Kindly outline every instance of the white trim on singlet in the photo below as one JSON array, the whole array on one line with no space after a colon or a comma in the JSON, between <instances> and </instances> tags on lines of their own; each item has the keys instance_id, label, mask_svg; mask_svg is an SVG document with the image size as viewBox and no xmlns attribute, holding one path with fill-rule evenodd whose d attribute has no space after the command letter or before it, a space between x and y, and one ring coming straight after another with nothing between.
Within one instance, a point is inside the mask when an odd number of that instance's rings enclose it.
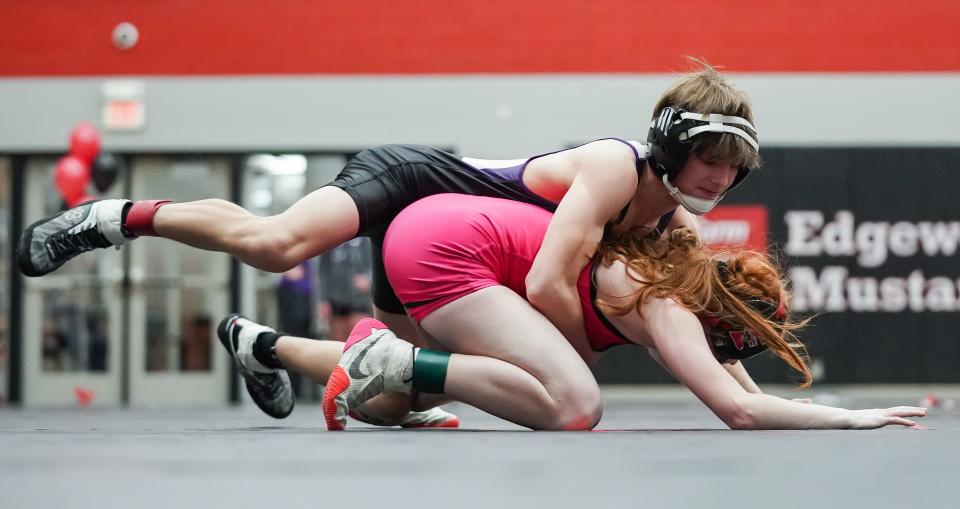
<instances>
[{"instance_id":1,"label":"white trim on singlet","mask_svg":"<svg viewBox=\"0 0 960 509\"><path fill-rule=\"evenodd\" d=\"M624 140L629 144L635 148L640 159L644 160L648 158L650 151L649 144L635 140Z\"/></svg>"},{"instance_id":2,"label":"white trim on singlet","mask_svg":"<svg viewBox=\"0 0 960 509\"><path fill-rule=\"evenodd\" d=\"M494 159L484 159L468 157L461 157L461 160L465 163L478 169L497 169L513 167L525 164L530 158L504 160Z\"/></svg>"},{"instance_id":3,"label":"white trim on singlet","mask_svg":"<svg viewBox=\"0 0 960 509\"><path fill-rule=\"evenodd\" d=\"M498 169L507 168L524 165L533 159L566 151L577 147L570 148L546 153L521 159L509 159L505 160L497 159L485 159L469 157L464 156L460 158L463 162L477 169ZM636 150L639 159L643 160L649 157L650 149L647 143L634 140L615 138L601 138L584 144L592 143L597 141L614 140L625 142Z\"/></svg>"}]
</instances>

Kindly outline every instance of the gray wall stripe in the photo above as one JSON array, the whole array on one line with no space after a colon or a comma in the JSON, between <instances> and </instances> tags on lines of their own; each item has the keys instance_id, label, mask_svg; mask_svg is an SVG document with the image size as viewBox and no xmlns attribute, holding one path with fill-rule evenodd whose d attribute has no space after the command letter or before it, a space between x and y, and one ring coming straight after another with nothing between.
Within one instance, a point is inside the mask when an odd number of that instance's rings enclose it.
<instances>
[{"instance_id":1,"label":"gray wall stripe","mask_svg":"<svg viewBox=\"0 0 960 509\"><path fill-rule=\"evenodd\" d=\"M139 133L106 133L104 145L113 150L129 151L342 150L353 150L381 143L406 142L453 147L468 155L491 158L519 157L584 140L612 135L644 139L653 105L673 75L499 75L495 76L324 76L164 78L146 78L147 128ZM960 87L960 73L923 74L730 74L729 79L752 96L762 146L960 146L960 105L955 96ZM103 79L0 79L0 152L64 150L69 127L80 119L98 120Z\"/></svg>"}]
</instances>

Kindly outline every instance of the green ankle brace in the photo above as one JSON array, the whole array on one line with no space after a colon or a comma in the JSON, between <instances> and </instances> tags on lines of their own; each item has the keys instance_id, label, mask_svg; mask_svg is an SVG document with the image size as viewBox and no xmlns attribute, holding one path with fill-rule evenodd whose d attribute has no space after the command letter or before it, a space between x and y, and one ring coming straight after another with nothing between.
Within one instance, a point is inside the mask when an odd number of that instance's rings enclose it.
<instances>
[{"instance_id":1,"label":"green ankle brace","mask_svg":"<svg viewBox=\"0 0 960 509\"><path fill-rule=\"evenodd\" d=\"M446 376L450 357L450 353L422 348L417 351L413 367L412 385L413 389L421 392L435 394L443 394Z\"/></svg>"}]
</instances>

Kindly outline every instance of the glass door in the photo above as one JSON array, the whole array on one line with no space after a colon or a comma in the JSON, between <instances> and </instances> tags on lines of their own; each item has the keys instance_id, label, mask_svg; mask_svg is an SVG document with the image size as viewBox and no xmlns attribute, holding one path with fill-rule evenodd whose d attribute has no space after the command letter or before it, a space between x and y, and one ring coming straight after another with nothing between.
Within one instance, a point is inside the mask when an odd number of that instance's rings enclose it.
<instances>
[{"instance_id":1,"label":"glass door","mask_svg":"<svg viewBox=\"0 0 960 509\"><path fill-rule=\"evenodd\" d=\"M72 260L56 271L41 278L24 278L22 345L23 402L27 405L118 405L121 397L120 362L120 339L122 335L122 285L123 273L122 252L106 249L87 253ZM64 205L53 184L54 158L37 157L26 160L24 219L27 224L62 210ZM123 185L122 176L104 197L115 197Z\"/></svg>"},{"instance_id":2,"label":"glass door","mask_svg":"<svg viewBox=\"0 0 960 509\"><path fill-rule=\"evenodd\" d=\"M162 239L145 237L131 243L130 277L131 281L130 308L130 396L132 405L193 404L223 403L228 400L229 358L216 339L216 325L228 313L229 291L229 255L204 251ZM180 202L212 198L229 199L229 160L225 158L195 158L141 157L134 160L132 168L132 194L135 199L169 199Z\"/></svg>"}]
</instances>

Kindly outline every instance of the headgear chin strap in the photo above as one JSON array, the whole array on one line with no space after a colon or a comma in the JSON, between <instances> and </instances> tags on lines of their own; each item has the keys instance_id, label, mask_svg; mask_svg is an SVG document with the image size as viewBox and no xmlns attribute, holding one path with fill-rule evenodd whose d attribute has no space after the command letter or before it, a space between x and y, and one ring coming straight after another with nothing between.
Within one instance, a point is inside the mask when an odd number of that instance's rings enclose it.
<instances>
[{"instance_id":1,"label":"headgear chin strap","mask_svg":"<svg viewBox=\"0 0 960 509\"><path fill-rule=\"evenodd\" d=\"M670 184L679 174L690 155L695 137L704 133L729 133L744 139L755 151L759 150L757 131L750 122L741 117L712 113L707 114L688 112L673 106L667 106L651 123L647 138L651 151L651 169L662 180L671 196L690 212L699 215L708 212L722 199L723 195L713 200L706 200L681 193L676 187ZM749 169L741 167L733 182L724 193L740 184L749 173Z\"/></svg>"},{"instance_id":2,"label":"headgear chin strap","mask_svg":"<svg viewBox=\"0 0 960 509\"><path fill-rule=\"evenodd\" d=\"M671 196L688 211L695 215L702 215L710 211L722 200L726 193L724 193L713 199L708 199L700 198L680 192L678 188L672 185L669 181L668 175L664 174L661 180Z\"/></svg>"}]
</instances>

